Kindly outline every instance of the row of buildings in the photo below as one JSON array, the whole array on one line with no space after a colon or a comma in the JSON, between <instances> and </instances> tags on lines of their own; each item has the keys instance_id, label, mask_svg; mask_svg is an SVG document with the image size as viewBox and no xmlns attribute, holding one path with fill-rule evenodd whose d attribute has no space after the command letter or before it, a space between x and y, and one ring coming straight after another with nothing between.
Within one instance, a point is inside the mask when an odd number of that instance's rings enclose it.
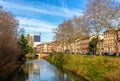
<instances>
[{"instance_id":1,"label":"row of buildings","mask_svg":"<svg viewBox=\"0 0 120 81\"><path fill-rule=\"evenodd\" d=\"M49 53L54 51L59 52L64 52L68 50L71 50L72 53L85 53L89 52L89 42L90 42L92 38L96 37L97 36L93 35L90 37L86 37L80 40L81 39L76 40L75 44L71 44L71 47L73 48L71 48L68 46L62 44L58 41L55 41L46 43L38 44L34 49L35 52L44 52ZM102 40L103 40L103 35L99 35L99 39Z\"/></svg>"},{"instance_id":2,"label":"row of buildings","mask_svg":"<svg viewBox=\"0 0 120 81\"><path fill-rule=\"evenodd\" d=\"M116 36L113 36L113 32L112 30L108 30L103 33L104 34L97 36L99 37L99 41L97 45L97 52L101 53L106 52L110 52L108 53L112 52L116 52L116 48L117 48L118 48L118 52L120 52L120 25L119 25L115 32L116 32ZM62 44L58 41L54 41L52 42L45 43L39 44L34 48L35 53L36 52L54 52L52 51L61 52L66 52L64 51L70 48L68 48L64 45ZM89 43L91 40L91 39L96 37L96 35L91 35L93 36L82 38L84 39L80 39L76 40L75 44L71 44L72 46L71 52L78 53L88 53L89 51ZM116 43L117 43L117 47L116 47ZM117 41L114 40L117 39Z\"/></svg>"}]
</instances>

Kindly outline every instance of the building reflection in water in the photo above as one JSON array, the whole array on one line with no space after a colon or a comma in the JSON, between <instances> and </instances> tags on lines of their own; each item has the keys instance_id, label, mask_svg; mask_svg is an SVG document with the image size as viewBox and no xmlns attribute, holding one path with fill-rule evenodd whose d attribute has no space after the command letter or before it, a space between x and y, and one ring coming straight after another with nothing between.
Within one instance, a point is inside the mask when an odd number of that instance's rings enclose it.
<instances>
[{"instance_id":1,"label":"building reflection in water","mask_svg":"<svg viewBox=\"0 0 120 81\"><path fill-rule=\"evenodd\" d=\"M13 81L83 81L85 80L81 80L79 77L75 77L72 75L69 76L68 73L65 73L57 69L57 68L46 61L44 60L30 60L26 62L22 67L20 71L18 71L17 75L16 73L12 80Z\"/></svg>"},{"instance_id":2,"label":"building reflection in water","mask_svg":"<svg viewBox=\"0 0 120 81\"><path fill-rule=\"evenodd\" d=\"M28 61L26 64L23 65L23 69L24 69L25 74L27 74L28 75L28 77L26 81L40 81L40 63L37 62L38 62L33 60L33 61ZM34 62L33 62L34 61Z\"/></svg>"}]
</instances>

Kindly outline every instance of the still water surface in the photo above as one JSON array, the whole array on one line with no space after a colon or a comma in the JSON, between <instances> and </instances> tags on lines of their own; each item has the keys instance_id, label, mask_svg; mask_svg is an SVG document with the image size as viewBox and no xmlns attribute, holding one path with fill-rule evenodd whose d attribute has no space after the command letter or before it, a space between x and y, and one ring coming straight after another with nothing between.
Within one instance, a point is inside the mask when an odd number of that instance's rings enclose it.
<instances>
[{"instance_id":1,"label":"still water surface","mask_svg":"<svg viewBox=\"0 0 120 81\"><path fill-rule=\"evenodd\" d=\"M75 75L74 74L67 71L57 69L57 68L45 60L43 59L39 60L30 60L28 61L23 65L21 67L14 75L11 81L86 81L84 80L83 80L79 77Z\"/></svg>"}]
</instances>

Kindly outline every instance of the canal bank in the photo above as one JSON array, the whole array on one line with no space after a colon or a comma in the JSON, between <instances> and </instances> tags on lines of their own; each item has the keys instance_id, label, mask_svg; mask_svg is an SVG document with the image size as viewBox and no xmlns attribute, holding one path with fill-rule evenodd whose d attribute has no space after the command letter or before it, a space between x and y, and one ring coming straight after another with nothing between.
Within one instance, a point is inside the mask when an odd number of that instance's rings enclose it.
<instances>
[{"instance_id":1,"label":"canal bank","mask_svg":"<svg viewBox=\"0 0 120 81\"><path fill-rule=\"evenodd\" d=\"M52 54L54 55L50 55L47 59L50 63L56 65L56 66L64 68L72 72L85 79L91 81L120 81L120 77L117 75L120 75L120 58L118 57L101 56L91 56L87 55L67 54Z\"/></svg>"},{"instance_id":2,"label":"canal bank","mask_svg":"<svg viewBox=\"0 0 120 81\"><path fill-rule=\"evenodd\" d=\"M41 60L33 59L35 60L31 60L25 61L27 62L20 67L18 71L16 71L11 78L11 80L9 78L9 81L84 81L86 80L83 80L79 77L72 73L61 69L56 68L56 67L45 60L43 59L39 59Z\"/></svg>"},{"instance_id":3,"label":"canal bank","mask_svg":"<svg viewBox=\"0 0 120 81\"><path fill-rule=\"evenodd\" d=\"M19 66L20 68L23 63L19 62L20 63L16 63L10 64L10 63L5 66L7 67L2 68L2 70L0 72L0 81L9 81L9 79L13 73L17 71L19 68Z\"/></svg>"}]
</instances>

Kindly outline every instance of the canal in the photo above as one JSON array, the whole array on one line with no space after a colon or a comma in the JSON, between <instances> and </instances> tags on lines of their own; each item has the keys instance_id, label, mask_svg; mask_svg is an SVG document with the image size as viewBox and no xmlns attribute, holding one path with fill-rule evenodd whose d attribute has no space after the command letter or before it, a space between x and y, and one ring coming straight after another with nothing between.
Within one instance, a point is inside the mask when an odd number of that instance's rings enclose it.
<instances>
[{"instance_id":1,"label":"canal","mask_svg":"<svg viewBox=\"0 0 120 81\"><path fill-rule=\"evenodd\" d=\"M15 72L10 81L86 81L84 80L83 80L79 77L72 73L64 70L58 69L54 66L45 60L43 59L39 60L28 60L25 64L20 67L22 68L19 68L17 72Z\"/></svg>"}]
</instances>

